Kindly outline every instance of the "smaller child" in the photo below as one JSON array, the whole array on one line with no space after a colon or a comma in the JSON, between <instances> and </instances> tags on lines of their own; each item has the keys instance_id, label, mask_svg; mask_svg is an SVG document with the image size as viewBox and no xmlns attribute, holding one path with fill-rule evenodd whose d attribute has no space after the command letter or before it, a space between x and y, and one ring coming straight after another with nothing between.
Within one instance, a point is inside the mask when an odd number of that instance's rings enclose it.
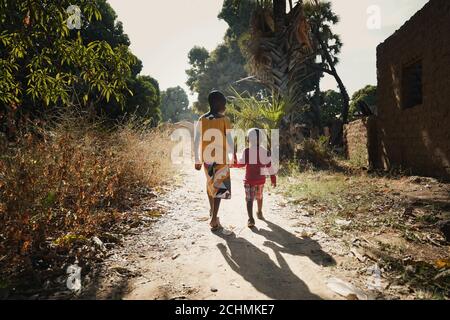
<instances>
[{"instance_id":1,"label":"smaller child","mask_svg":"<svg viewBox=\"0 0 450 320\"><path fill-rule=\"evenodd\" d=\"M255 227L255 220L253 216L253 203L256 197L258 207L257 216L259 220L264 220L262 209L263 203L263 191L266 180L266 172L263 171L271 167L271 158L266 149L260 146L260 139L261 133L260 129L253 128L249 130L247 134L249 142L249 148L246 148L243 153L240 160L235 159L235 164L231 167L236 168L246 168L244 184L246 196L247 210L249 219L248 222L248 227L251 228ZM272 186L276 188L276 176L270 174Z\"/></svg>"}]
</instances>

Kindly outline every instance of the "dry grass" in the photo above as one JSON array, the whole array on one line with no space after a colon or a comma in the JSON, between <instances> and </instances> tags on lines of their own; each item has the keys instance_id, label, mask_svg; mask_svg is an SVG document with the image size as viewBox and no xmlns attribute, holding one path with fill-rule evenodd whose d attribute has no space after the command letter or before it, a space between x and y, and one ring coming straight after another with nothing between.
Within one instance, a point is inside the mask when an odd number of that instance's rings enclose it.
<instances>
[{"instance_id":1,"label":"dry grass","mask_svg":"<svg viewBox=\"0 0 450 320\"><path fill-rule=\"evenodd\" d=\"M422 182L418 183L414 182L415 178L380 176L364 173L354 174L331 171L321 171L313 170L299 171L296 165L280 182L283 194L292 203L312 216L315 226L330 236L344 241L350 248L355 246L355 241L367 243L369 251L374 253L371 259L376 259L380 265L384 267L385 275L392 283L406 286L419 297L442 299L448 299L449 280L448 267L439 267L439 261L448 261L448 251L449 247L438 228L438 222L450 219L449 207L450 199L444 190L450 190L450 186L427 178L421 178ZM337 220L345 220L351 222L348 226L338 225ZM361 268L360 264L349 268Z\"/></svg>"},{"instance_id":2,"label":"dry grass","mask_svg":"<svg viewBox=\"0 0 450 320\"><path fill-rule=\"evenodd\" d=\"M78 117L66 116L49 127L43 128L35 128L30 132L22 134L14 144L1 143L0 151L0 279L27 273L51 266L55 254L73 242L81 242L96 234L100 230L114 224L121 217L118 213L129 201L132 194L144 189L151 189L167 181L171 174L169 135L167 130L148 130L131 125L108 130L98 123L89 123Z\"/></svg>"}]
</instances>

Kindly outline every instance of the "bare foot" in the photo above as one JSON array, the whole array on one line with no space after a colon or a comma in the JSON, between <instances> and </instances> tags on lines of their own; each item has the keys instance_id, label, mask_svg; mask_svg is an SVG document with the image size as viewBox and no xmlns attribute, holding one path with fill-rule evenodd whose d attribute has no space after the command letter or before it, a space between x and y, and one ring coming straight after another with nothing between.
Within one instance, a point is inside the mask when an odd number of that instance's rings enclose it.
<instances>
[{"instance_id":1,"label":"bare foot","mask_svg":"<svg viewBox=\"0 0 450 320\"><path fill-rule=\"evenodd\" d=\"M264 220L264 217L262 211L258 211L260 212L257 212L257 218L260 220Z\"/></svg>"},{"instance_id":2,"label":"bare foot","mask_svg":"<svg viewBox=\"0 0 450 320\"><path fill-rule=\"evenodd\" d=\"M252 219L249 219L248 222L248 227L250 228L254 228L255 226L255 221L252 217Z\"/></svg>"},{"instance_id":3,"label":"bare foot","mask_svg":"<svg viewBox=\"0 0 450 320\"><path fill-rule=\"evenodd\" d=\"M216 231L222 228L221 224L220 223L220 219L217 217L216 219L212 219L210 223L211 231Z\"/></svg>"}]
</instances>

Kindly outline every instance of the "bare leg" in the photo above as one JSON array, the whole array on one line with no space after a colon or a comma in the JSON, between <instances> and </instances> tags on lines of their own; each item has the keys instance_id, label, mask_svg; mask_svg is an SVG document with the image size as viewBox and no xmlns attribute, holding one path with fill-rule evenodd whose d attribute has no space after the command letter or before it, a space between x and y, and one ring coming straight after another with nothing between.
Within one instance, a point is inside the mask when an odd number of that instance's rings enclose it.
<instances>
[{"instance_id":1,"label":"bare leg","mask_svg":"<svg viewBox=\"0 0 450 320\"><path fill-rule=\"evenodd\" d=\"M221 199L219 198L213 198L212 201L213 204L211 210L212 217L211 215L211 222L210 224L212 228L218 227L219 223L218 222L218 212L220 207Z\"/></svg>"},{"instance_id":2,"label":"bare leg","mask_svg":"<svg viewBox=\"0 0 450 320\"><path fill-rule=\"evenodd\" d=\"M249 227L253 227L254 225L253 208L253 201L247 201L247 209L249 221L248 220L248 225Z\"/></svg>"},{"instance_id":3,"label":"bare leg","mask_svg":"<svg viewBox=\"0 0 450 320\"><path fill-rule=\"evenodd\" d=\"M213 197L211 197L208 193L209 206L210 204L210 209L209 214L211 218L213 214L214 203L214 201Z\"/></svg>"},{"instance_id":4,"label":"bare leg","mask_svg":"<svg viewBox=\"0 0 450 320\"><path fill-rule=\"evenodd\" d=\"M257 200L258 210L258 212L262 212L263 203L263 199L259 199L261 200Z\"/></svg>"},{"instance_id":5,"label":"bare leg","mask_svg":"<svg viewBox=\"0 0 450 320\"><path fill-rule=\"evenodd\" d=\"M263 199L257 200L258 211L257 213L258 219L263 219L262 209L263 205Z\"/></svg>"}]
</instances>

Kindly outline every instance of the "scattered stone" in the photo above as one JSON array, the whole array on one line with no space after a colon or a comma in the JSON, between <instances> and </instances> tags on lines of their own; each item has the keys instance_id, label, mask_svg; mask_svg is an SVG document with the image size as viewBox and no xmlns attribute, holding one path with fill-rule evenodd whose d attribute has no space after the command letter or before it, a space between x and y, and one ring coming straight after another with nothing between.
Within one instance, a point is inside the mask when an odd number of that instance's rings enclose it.
<instances>
[{"instance_id":1,"label":"scattered stone","mask_svg":"<svg viewBox=\"0 0 450 320\"><path fill-rule=\"evenodd\" d=\"M212 287L210 288L211 292L215 292L213 293L218 292L218 289L214 287Z\"/></svg>"},{"instance_id":2,"label":"scattered stone","mask_svg":"<svg viewBox=\"0 0 450 320\"><path fill-rule=\"evenodd\" d=\"M327 282L327 286L334 292L346 298L350 296L352 299L355 295L356 296L358 300L368 300L368 296L361 290L346 282L338 278L330 278Z\"/></svg>"},{"instance_id":3,"label":"scattered stone","mask_svg":"<svg viewBox=\"0 0 450 320\"><path fill-rule=\"evenodd\" d=\"M366 257L364 257L364 255L360 253L356 247L352 247L350 250L350 251L360 262L364 262L366 261Z\"/></svg>"},{"instance_id":4,"label":"scattered stone","mask_svg":"<svg viewBox=\"0 0 450 320\"><path fill-rule=\"evenodd\" d=\"M304 230L300 233L300 237L303 238L312 238L315 234L315 232L313 232L309 233L308 231Z\"/></svg>"},{"instance_id":5,"label":"scattered stone","mask_svg":"<svg viewBox=\"0 0 450 320\"><path fill-rule=\"evenodd\" d=\"M335 221L336 225L341 226L347 227L351 225L352 221L350 220L336 219Z\"/></svg>"},{"instance_id":6,"label":"scattered stone","mask_svg":"<svg viewBox=\"0 0 450 320\"><path fill-rule=\"evenodd\" d=\"M172 256L172 260L178 259L177 258L181 255L178 253Z\"/></svg>"},{"instance_id":7,"label":"scattered stone","mask_svg":"<svg viewBox=\"0 0 450 320\"><path fill-rule=\"evenodd\" d=\"M92 240L98 249L102 250L102 251L106 250L106 248L104 244L98 237L94 236L92 239Z\"/></svg>"}]
</instances>

